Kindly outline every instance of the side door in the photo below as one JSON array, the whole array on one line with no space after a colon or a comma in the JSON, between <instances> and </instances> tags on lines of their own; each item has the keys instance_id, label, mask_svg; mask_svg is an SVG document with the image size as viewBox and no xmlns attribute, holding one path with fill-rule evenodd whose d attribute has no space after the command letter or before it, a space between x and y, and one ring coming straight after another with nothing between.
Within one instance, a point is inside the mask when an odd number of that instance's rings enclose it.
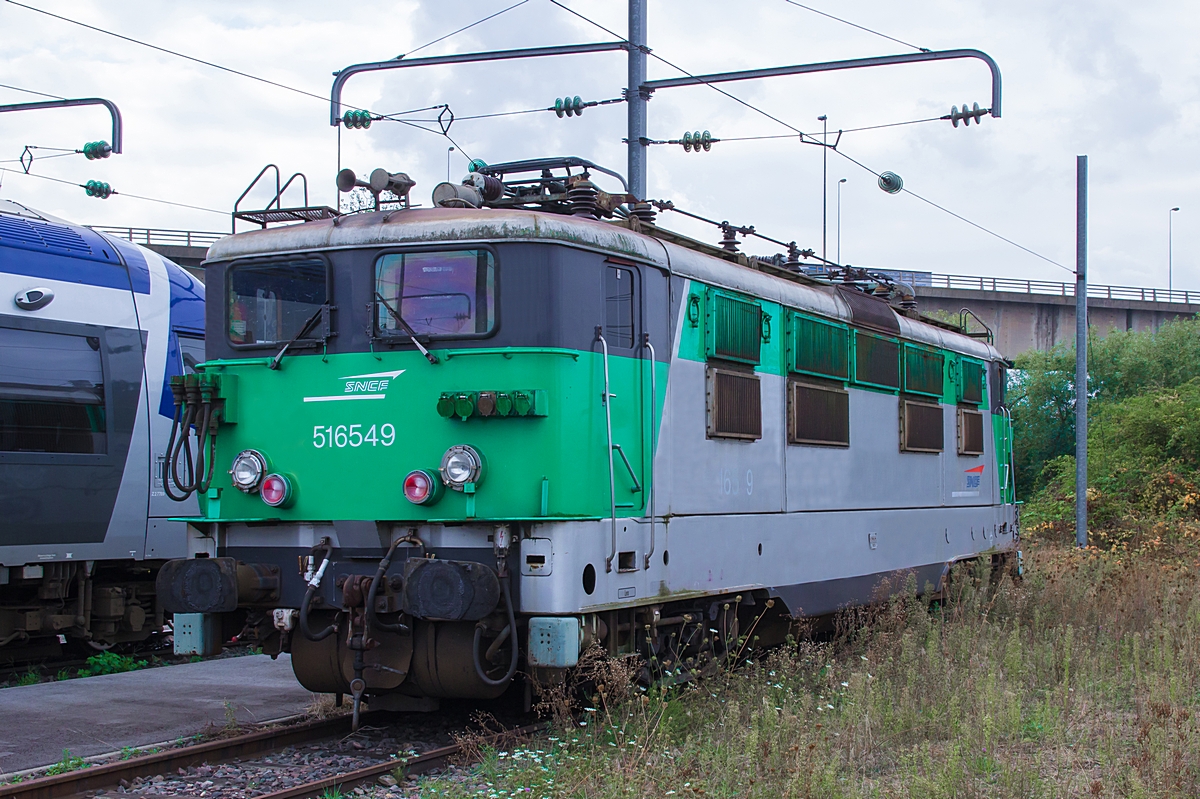
<instances>
[{"instance_id":1,"label":"side door","mask_svg":"<svg viewBox=\"0 0 1200 799\"><path fill-rule=\"evenodd\" d=\"M646 438L649 431L649 376L644 360L642 307L642 274L638 265L608 259L602 265L603 320L601 330L607 350L608 408L611 424L611 448L614 500L617 517L640 516L646 503L645 460L648 449Z\"/></svg>"},{"instance_id":2,"label":"side door","mask_svg":"<svg viewBox=\"0 0 1200 799\"><path fill-rule=\"evenodd\" d=\"M8 246L0 240L0 294L12 297L34 291L49 292L51 299L35 308L13 304L11 311L0 313L0 544L9 548L5 557L20 562L141 557L146 511L144 463L130 457L142 384L142 346L129 279L122 265L103 244L77 235L60 245L74 229L21 221L49 243L44 245ZM140 496L123 489L128 464L143 471ZM127 519L132 523L112 525L113 519Z\"/></svg>"}]
</instances>

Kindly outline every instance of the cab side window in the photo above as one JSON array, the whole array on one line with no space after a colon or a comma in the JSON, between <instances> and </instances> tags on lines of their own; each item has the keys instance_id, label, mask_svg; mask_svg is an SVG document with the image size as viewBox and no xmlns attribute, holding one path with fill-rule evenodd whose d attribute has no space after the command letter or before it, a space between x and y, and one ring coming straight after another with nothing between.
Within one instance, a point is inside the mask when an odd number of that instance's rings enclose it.
<instances>
[{"instance_id":1,"label":"cab side window","mask_svg":"<svg viewBox=\"0 0 1200 799\"><path fill-rule=\"evenodd\" d=\"M609 265L605 267L604 282L605 312L604 336L611 348L633 349L635 340L636 299L635 274L631 269Z\"/></svg>"}]
</instances>

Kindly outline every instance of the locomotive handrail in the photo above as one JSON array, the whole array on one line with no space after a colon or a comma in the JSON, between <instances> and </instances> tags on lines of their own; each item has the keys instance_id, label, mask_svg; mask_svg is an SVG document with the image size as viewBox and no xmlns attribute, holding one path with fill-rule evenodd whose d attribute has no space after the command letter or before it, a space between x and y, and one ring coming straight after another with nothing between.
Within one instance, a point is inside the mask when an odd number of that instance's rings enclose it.
<instances>
[{"instance_id":1,"label":"locomotive handrail","mask_svg":"<svg viewBox=\"0 0 1200 799\"><path fill-rule=\"evenodd\" d=\"M648 349L650 353L650 372L651 394L649 472L647 481L649 500L650 526L650 547L644 558L644 569L649 569L650 561L655 551L655 531L656 519L654 494L656 490L654 462L656 450L655 443L657 424L656 402L657 398L656 387L656 355L648 332L643 332L643 348Z\"/></svg>"},{"instance_id":2,"label":"locomotive handrail","mask_svg":"<svg viewBox=\"0 0 1200 799\"><path fill-rule=\"evenodd\" d=\"M604 382L602 400L604 406L606 419L607 444L606 457L608 467L610 491L611 550L606 560L606 573L612 573L612 563L617 553L617 531L615 481L615 472L613 462L613 445L611 412L610 393L608 346L600 326L596 326L595 331L596 340L602 345Z\"/></svg>"},{"instance_id":3,"label":"locomotive handrail","mask_svg":"<svg viewBox=\"0 0 1200 799\"><path fill-rule=\"evenodd\" d=\"M443 356L447 361L452 358L473 355L500 355L506 359L510 359L515 354L540 354L566 356L578 361L579 353L555 348L525 347L514 347L512 348L485 348L467 349L444 351Z\"/></svg>"}]
</instances>

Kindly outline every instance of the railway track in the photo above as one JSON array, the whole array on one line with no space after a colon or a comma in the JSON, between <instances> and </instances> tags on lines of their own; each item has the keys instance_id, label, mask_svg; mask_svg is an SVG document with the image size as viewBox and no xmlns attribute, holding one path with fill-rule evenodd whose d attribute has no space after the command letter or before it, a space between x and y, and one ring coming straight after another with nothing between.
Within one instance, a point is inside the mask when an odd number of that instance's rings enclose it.
<instances>
[{"instance_id":1,"label":"railway track","mask_svg":"<svg viewBox=\"0 0 1200 799\"><path fill-rule=\"evenodd\" d=\"M343 739L350 734L350 716L339 716L220 739L85 768L75 771L0 785L0 799L61 799L125 788L140 784L151 784L164 775L182 774L196 766L209 767L242 761L297 746L332 739ZM342 792L401 769L405 776L416 776L444 766L449 759L460 753L460 744L454 743L429 749L410 757L395 757L265 793L244 785L241 790L210 792L210 796L227 795L253 796L257 799L302 799L319 795L327 789L336 788ZM513 737L522 737L543 728L545 724L534 724L506 730L488 737L496 741ZM369 725L380 721L375 714L366 714L364 724ZM137 796L135 789L127 795Z\"/></svg>"}]
</instances>

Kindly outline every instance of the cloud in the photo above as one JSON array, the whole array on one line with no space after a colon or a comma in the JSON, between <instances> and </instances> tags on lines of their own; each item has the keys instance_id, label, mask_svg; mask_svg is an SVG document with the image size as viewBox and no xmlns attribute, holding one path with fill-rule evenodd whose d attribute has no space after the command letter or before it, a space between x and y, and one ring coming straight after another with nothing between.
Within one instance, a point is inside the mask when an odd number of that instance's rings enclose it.
<instances>
[{"instance_id":1,"label":"cloud","mask_svg":"<svg viewBox=\"0 0 1200 799\"><path fill-rule=\"evenodd\" d=\"M1092 173L1092 278L1099 283L1165 284L1167 208L1181 206L1175 225L1175 285L1200 289L1193 214L1200 214L1197 135L1200 118L1200 18L1185 4L1148 0L1133 7L1113 0L1016 1L930 0L921 4L863 0L805 2L905 41L933 48L979 47L997 59L1004 74L1004 117L964 129L937 122L843 135L839 150L874 171L897 171L911 190L1070 267L1074 260L1074 155L1089 153ZM465 171L465 154L492 162L570 153L625 171L625 106L591 108L580 118L560 119L546 112L469 120L472 115L545 108L561 95L596 100L619 97L627 75L622 53L384 72L356 77L347 84L345 102L386 112L446 103L456 116L449 136L382 121L363 131L337 133L328 123L329 103L187 61L4 4L0 24L8 34L0 62L0 82L66 96L106 96L120 104L126 123L126 154L96 163L72 157L37 162L34 172L74 181L105 180L121 191L202 206L221 213L192 211L119 196L100 202L69 186L6 173L0 194L84 223L224 230L233 201L265 163L308 174L310 202L335 204L333 177L339 164L364 172L381 165L416 177L415 202L447 175L447 147L453 179ZM399 2L248 4L231 0L183 5L140 1L34 0L47 10L327 97L334 71L352 63L393 58L517 1L411 0ZM721 143L699 155L665 144L649 150L650 193L712 218L753 225L771 237L819 248L822 238L822 152L793 138ZM832 255L837 236L836 180L847 177L841 193L841 253L852 263L892 268L1068 280L1072 276L907 195L886 195L874 186L875 176L837 153L828 153L825 236ZM655 0L650 7L650 43L655 55L696 73L904 52L905 47L777 0L732 5L711 0ZM962 102L986 104L990 89L987 68L967 61L726 84L726 91L808 133L820 130L816 116L827 114L832 130L940 116ZM544 0L533 0L419 52L416 56L606 40L611 36ZM789 133L789 128L704 86L657 92L649 105L649 136L659 140L706 128L721 139ZM72 148L108 135L108 122L99 108L0 116L0 160L16 158L25 144ZM597 0L563 1L619 34L626 28L625 5ZM668 214L661 221L707 241L720 238L716 229ZM680 74L662 60L650 59L651 78ZM0 103L33 99L0 89Z\"/></svg>"}]
</instances>

